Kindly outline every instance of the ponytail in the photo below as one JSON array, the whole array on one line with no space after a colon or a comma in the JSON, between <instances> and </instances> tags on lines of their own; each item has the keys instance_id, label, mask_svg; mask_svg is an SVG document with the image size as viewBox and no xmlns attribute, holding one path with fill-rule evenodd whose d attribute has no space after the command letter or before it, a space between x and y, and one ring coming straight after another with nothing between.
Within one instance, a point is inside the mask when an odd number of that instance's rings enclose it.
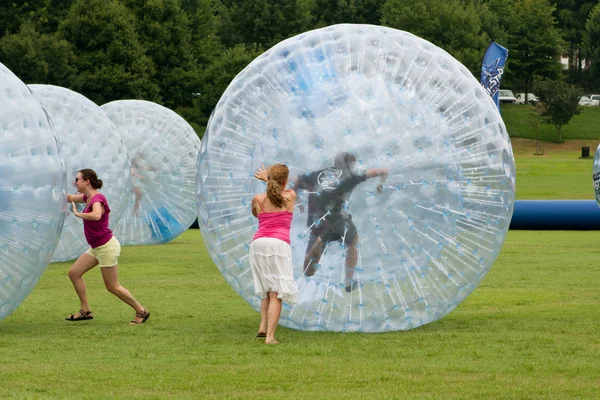
<instances>
[{"instance_id":1,"label":"ponytail","mask_svg":"<svg viewBox=\"0 0 600 400\"><path fill-rule=\"evenodd\" d=\"M281 193L282 189L280 184L274 179L269 179L267 183L267 188L266 190L267 196L270 201L275 207L279 208L283 207L285 199L287 200Z\"/></svg>"},{"instance_id":2,"label":"ponytail","mask_svg":"<svg viewBox=\"0 0 600 400\"><path fill-rule=\"evenodd\" d=\"M287 179L289 174L289 170L287 166L283 164L275 164L269 168L268 173L268 178L266 192L267 196L270 201L275 207L279 208L283 207L286 201L290 200L286 198L281 194L284 184Z\"/></svg>"}]
</instances>

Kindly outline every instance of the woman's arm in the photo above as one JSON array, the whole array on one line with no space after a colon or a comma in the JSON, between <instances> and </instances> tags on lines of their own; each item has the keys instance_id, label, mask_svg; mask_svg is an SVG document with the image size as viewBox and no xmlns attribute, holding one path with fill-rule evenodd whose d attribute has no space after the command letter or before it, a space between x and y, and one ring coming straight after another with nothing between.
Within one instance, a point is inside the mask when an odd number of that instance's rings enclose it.
<instances>
[{"instance_id":1,"label":"woman's arm","mask_svg":"<svg viewBox=\"0 0 600 400\"><path fill-rule=\"evenodd\" d=\"M141 180L144 180L144 177L139 174L135 168L131 168L131 174L132 176Z\"/></svg>"},{"instance_id":2,"label":"woman's arm","mask_svg":"<svg viewBox=\"0 0 600 400\"><path fill-rule=\"evenodd\" d=\"M81 194L71 195L72 194L67 194L67 202L72 203L84 203L83 196L85 195Z\"/></svg>"},{"instance_id":3,"label":"woman's arm","mask_svg":"<svg viewBox=\"0 0 600 400\"><path fill-rule=\"evenodd\" d=\"M72 202L73 208L73 214L77 217L81 218L85 220L94 221L99 221L104 213L104 205L100 202L95 202L92 207L92 211L88 213L84 213L78 212L75 206L74 202Z\"/></svg>"},{"instance_id":4,"label":"woman's arm","mask_svg":"<svg viewBox=\"0 0 600 400\"><path fill-rule=\"evenodd\" d=\"M259 180L266 182L267 182L268 178L268 168L265 168L264 164L263 163L262 167L258 167L256 172L254 173L254 177Z\"/></svg>"},{"instance_id":5,"label":"woman's arm","mask_svg":"<svg viewBox=\"0 0 600 400\"><path fill-rule=\"evenodd\" d=\"M288 205L287 209L291 211L293 211L293 209L295 206L297 196L295 191L291 189L286 189L283 193L288 196L290 196L288 198L290 202Z\"/></svg>"},{"instance_id":6,"label":"woman's arm","mask_svg":"<svg viewBox=\"0 0 600 400\"><path fill-rule=\"evenodd\" d=\"M257 217L257 201L258 203L257 195L256 195L252 198L251 207L252 215L255 217Z\"/></svg>"}]
</instances>

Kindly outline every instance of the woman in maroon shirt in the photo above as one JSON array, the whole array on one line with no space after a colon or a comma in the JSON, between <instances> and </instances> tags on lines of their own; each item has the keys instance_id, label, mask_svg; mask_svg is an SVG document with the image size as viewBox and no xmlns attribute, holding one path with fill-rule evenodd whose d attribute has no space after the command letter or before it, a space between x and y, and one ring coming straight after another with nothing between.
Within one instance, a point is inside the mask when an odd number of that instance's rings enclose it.
<instances>
[{"instance_id":1,"label":"woman in maroon shirt","mask_svg":"<svg viewBox=\"0 0 600 400\"><path fill-rule=\"evenodd\" d=\"M85 237L90 246L88 250L80 256L70 269L68 274L80 300L81 307L80 311L65 318L69 321L78 321L94 319L88 303L85 284L82 277L86 272L99 265L101 269L103 279L107 290L132 307L136 312L135 318L129 323L138 324L145 323L150 315L149 311L140 305L133 297L128 290L121 286L118 281L117 270L118 258L120 254L120 245L109 228L109 218L110 210L106 198L97 190L102 188L102 182L94 171L90 169L81 169L73 182L80 194L68 195L68 202L72 203L75 216L83 219ZM74 203L87 203L83 212L78 212Z\"/></svg>"}]
</instances>

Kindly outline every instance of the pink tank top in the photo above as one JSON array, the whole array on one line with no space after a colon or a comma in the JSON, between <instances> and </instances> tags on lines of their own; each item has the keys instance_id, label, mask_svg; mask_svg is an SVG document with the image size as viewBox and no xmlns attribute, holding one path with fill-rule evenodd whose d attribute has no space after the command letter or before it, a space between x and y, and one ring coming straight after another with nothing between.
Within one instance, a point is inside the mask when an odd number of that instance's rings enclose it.
<instances>
[{"instance_id":1,"label":"pink tank top","mask_svg":"<svg viewBox=\"0 0 600 400\"><path fill-rule=\"evenodd\" d=\"M105 244L113 237L113 233L109 228L109 217L110 209L104 194L95 194L86 207L83 212L88 213L92 211L93 205L94 203L99 202L103 204L105 212L102 215L100 221L93 221L83 220L84 232L88 244L93 248L99 247ZM85 194L82 199L87 202L88 198Z\"/></svg>"},{"instance_id":2,"label":"pink tank top","mask_svg":"<svg viewBox=\"0 0 600 400\"><path fill-rule=\"evenodd\" d=\"M285 210L286 211L270 212L264 212L264 211L258 214L259 227L253 238L253 240L260 238L273 238L281 240L291 245L290 238L290 231L293 214L292 212ZM262 206L259 202L259 205L262 211Z\"/></svg>"}]
</instances>

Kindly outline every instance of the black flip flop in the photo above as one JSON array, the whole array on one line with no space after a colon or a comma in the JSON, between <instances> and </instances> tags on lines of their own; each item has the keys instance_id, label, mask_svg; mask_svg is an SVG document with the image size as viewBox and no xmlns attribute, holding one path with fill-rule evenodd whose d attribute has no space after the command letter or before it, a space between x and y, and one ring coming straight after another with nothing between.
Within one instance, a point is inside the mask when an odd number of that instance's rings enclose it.
<instances>
[{"instance_id":1,"label":"black flip flop","mask_svg":"<svg viewBox=\"0 0 600 400\"><path fill-rule=\"evenodd\" d=\"M258 332L256 336L258 338L262 338L266 337L266 333L262 332Z\"/></svg>"}]
</instances>

